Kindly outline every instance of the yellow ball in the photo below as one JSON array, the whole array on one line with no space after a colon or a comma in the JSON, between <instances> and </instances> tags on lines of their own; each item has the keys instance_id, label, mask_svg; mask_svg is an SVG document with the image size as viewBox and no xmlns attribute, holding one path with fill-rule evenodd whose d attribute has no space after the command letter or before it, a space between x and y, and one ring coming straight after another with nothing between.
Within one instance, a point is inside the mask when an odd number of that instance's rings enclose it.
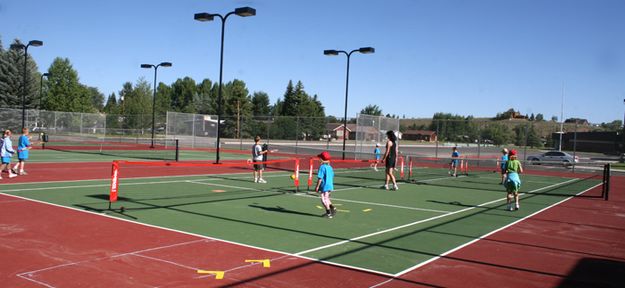
<instances>
[{"instance_id":1,"label":"yellow ball","mask_svg":"<svg viewBox=\"0 0 625 288\"><path fill-rule=\"evenodd\" d=\"M293 174L290 176L293 181L296 177L296 176L297 175Z\"/></svg>"}]
</instances>

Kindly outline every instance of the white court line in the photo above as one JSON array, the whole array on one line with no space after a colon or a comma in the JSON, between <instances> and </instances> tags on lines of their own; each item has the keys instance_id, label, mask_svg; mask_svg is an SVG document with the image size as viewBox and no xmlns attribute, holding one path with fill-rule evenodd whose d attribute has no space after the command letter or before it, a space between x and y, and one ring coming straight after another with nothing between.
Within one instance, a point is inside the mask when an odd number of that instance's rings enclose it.
<instances>
[{"instance_id":1,"label":"white court line","mask_svg":"<svg viewBox=\"0 0 625 288\"><path fill-rule=\"evenodd\" d=\"M410 210L430 212L441 213L449 213L453 211L438 210L421 208L420 208L404 206L388 204L379 203L362 201L352 200L332 197L332 201L337 201L353 203L364 204L368 205L388 207L404 209ZM318 198L320 197L306 194L299 193L294 195L297 195L295 196L306 197L314 198Z\"/></svg>"},{"instance_id":2,"label":"white court line","mask_svg":"<svg viewBox=\"0 0 625 288\"><path fill-rule=\"evenodd\" d=\"M352 242L393 231L408 227L427 222L449 216L464 212L488 205L494 203L501 201L506 200L506 198L502 198L487 202L474 206L455 211L440 215L417 221L398 226L383 230L368 234L337 242L315 248L295 253L295 255L299 255L306 254L317 251L336 246ZM577 179L572 179L567 181L555 184L530 191L530 193L535 192L555 186L558 186L572 181Z\"/></svg>"},{"instance_id":3,"label":"white court line","mask_svg":"<svg viewBox=\"0 0 625 288\"><path fill-rule=\"evenodd\" d=\"M67 189L77 188L110 187L110 182L106 184L94 184L86 185L64 186L45 187L33 188L9 189L2 191L5 192L35 191L42 190ZM188 180L182 179L180 180L163 181L145 182L123 183L120 182L119 186L124 186L157 184L166 183L164 184L173 183L180 183L192 181L196 180ZM21 185L26 184L40 184L47 183L68 182L72 183L73 181L56 181L52 182L42 182L20 183ZM206 175L191 175L169 176L167 177L189 177L219 175L217 174L208 174ZM200 179L206 181L223 181L228 180L217 177L210 177L207 179ZM163 178L161 177L129 178L124 178L129 180L144 179ZM284 175L268 175L264 177L266 178L281 177L285 176ZM105 181L104 179L102 180L76 180L74 182L87 181ZM245 179L242 177L232 177L235 179Z\"/></svg>"},{"instance_id":4,"label":"white court line","mask_svg":"<svg viewBox=\"0 0 625 288\"><path fill-rule=\"evenodd\" d=\"M55 286L52 286L46 283L33 279L27 277L22 275L16 275L16 276L28 281L30 281L38 284L49 288L55 288Z\"/></svg>"},{"instance_id":5,"label":"white court line","mask_svg":"<svg viewBox=\"0 0 625 288\"><path fill-rule=\"evenodd\" d=\"M167 245L161 246L145 249L124 253L103 257L99 257L91 259L80 261L71 262L48 267L36 270L15 274L18 276L26 275L31 276L33 274L51 270L63 267L70 266L78 265L89 262L97 261L114 258L121 257L129 255L135 255L135 254L170 248L174 247L187 245L200 242L212 242L216 240L210 239L199 239L197 240L188 241Z\"/></svg>"},{"instance_id":6,"label":"white court line","mask_svg":"<svg viewBox=\"0 0 625 288\"><path fill-rule=\"evenodd\" d=\"M11 189L5 190L2 192L11 192L30 191L47 190L64 189L81 188L104 187L110 187L111 183L107 184L99 184L83 185L67 186L47 187L31 188L15 189ZM173 180L171 181L159 181L149 182L127 183L119 183L120 186L149 185L152 184L158 184L165 183L163 184L174 183L179 183L189 181L187 180Z\"/></svg>"},{"instance_id":7,"label":"white court line","mask_svg":"<svg viewBox=\"0 0 625 288\"><path fill-rule=\"evenodd\" d=\"M220 184L212 183L208 183L190 180L188 180L184 182L195 184L206 185L211 186L215 186L222 187L231 188L243 190L258 191L262 192L266 192L268 190L263 190L254 188L242 187L230 185Z\"/></svg>"}]
</instances>

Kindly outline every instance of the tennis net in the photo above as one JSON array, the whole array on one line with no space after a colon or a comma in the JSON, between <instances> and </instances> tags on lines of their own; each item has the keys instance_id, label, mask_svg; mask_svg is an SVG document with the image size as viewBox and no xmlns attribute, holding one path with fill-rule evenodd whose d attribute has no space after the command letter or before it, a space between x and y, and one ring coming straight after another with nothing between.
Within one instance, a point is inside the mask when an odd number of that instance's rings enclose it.
<instances>
[{"instance_id":1,"label":"tennis net","mask_svg":"<svg viewBox=\"0 0 625 288\"><path fill-rule=\"evenodd\" d=\"M139 161L117 160L112 162L111 184L109 198L109 203L117 201L119 193L119 184L122 177L150 177L173 176L199 176L210 175L210 177L239 182L252 182L252 178L246 179L241 179L240 174L252 173L255 169L254 165L262 166L265 172L287 172L291 177L287 178L289 183L286 187L280 187L270 186L271 189L289 192L295 192L299 190L299 159L293 158L286 158L277 160L256 162L248 161L223 161L219 163L214 163L203 161L187 161L171 162L149 161ZM253 190L255 189L242 188L248 190Z\"/></svg>"},{"instance_id":2,"label":"tennis net","mask_svg":"<svg viewBox=\"0 0 625 288\"><path fill-rule=\"evenodd\" d=\"M50 137L47 142L42 142L42 149L47 149L64 152L97 155L102 155L120 157L120 159L164 160L174 161L178 161L179 153L178 139L148 138L125 138L103 137L101 138L77 136L61 136L55 135Z\"/></svg>"}]
</instances>

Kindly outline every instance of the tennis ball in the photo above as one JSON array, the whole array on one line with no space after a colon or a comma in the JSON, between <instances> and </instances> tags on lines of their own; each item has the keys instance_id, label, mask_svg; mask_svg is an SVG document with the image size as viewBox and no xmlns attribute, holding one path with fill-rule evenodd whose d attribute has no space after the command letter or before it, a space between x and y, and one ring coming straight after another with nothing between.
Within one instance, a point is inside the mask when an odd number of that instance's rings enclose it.
<instances>
[{"instance_id":1,"label":"tennis ball","mask_svg":"<svg viewBox=\"0 0 625 288\"><path fill-rule=\"evenodd\" d=\"M293 180L295 180L296 176L297 175L293 174L289 177Z\"/></svg>"}]
</instances>

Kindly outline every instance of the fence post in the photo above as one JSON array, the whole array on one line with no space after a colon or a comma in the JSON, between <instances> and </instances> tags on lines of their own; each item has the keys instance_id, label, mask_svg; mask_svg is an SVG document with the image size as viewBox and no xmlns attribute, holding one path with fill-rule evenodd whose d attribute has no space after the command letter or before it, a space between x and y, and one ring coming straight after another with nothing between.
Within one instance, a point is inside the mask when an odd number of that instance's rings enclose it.
<instances>
[{"instance_id":1,"label":"fence post","mask_svg":"<svg viewBox=\"0 0 625 288\"><path fill-rule=\"evenodd\" d=\"M192 148L195 148L195 138L196 140L195 131L195 122L196 114L192 114ZM219 125L219 123L216 124ZM217 143L218 145L220 144L218 143Z\"/></svg>"},{"instance_id":2,"label":"fence post","mask_svg":"<svg viewBox=\"0 0 625 288\"><path fill-rule=\"evenodd\" d=\"M573 144L573 161L572 172L575 173L576 161L575 163L576 155L576 150L577 138L577 134L578 124L576 120L575 122L575 126Z\"/></svg>"},{"instance_id":3,"label":"fence post","mask_svg":"<svg viewBox=\"0 0 625 288\"><path fill-rule=\"evenodd\" d=\"M438 158L438 151L440 135L439 130L439 123L441 123L437 120L435 120L436 122L436 136L437 134L436 140L435 157L437 160Z\"/></svg>"}]
</instances>

